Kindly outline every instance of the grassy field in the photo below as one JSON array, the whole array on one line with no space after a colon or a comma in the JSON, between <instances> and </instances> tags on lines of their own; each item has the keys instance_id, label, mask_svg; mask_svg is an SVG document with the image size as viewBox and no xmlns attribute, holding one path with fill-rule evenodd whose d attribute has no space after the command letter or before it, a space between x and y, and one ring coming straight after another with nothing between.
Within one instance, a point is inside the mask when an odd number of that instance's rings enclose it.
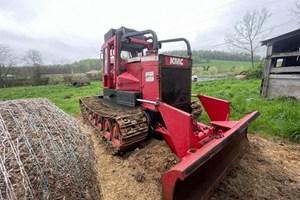
<instances>
[{"instance_id":1,"label":"grassy field","mask_svg":"<svg viewBox=\"0 0 300 200\"><path fill-rule=\"evenodd\" d=\"M226 80L210 81L193 83L193 93L197 93L204 94L223 99L229 100L232 104L239 112L237 112L233 109L231 109L231 115L233 119L238 119L245 115L240 113L246 113L257 109L261 114L251 125L249 130L252 132L268 135L277 136L287 139L296 141L300 141L300 102L296 100L287 97L269 98L261 98L259 94L261 80L244 80L242 81L230 79L224 79Z\"/></svg>"},{"instance_id":2,"label":"grassy field","mask_svg":"<svg viewBox=\"0 0 300 200\"><path fill-rule=\"evenodd\" d=\"M193 83L192 93L204 94L231 101L233 106L240 112L245 113L253 110L257 110L262 114L250 125L249 132L282 137L283 138L296 141L300 141L300 102L286 97L283 97L271 99L264 99L259 96L260 84L260 80L245 80L241 81L230 79L225 79L223 80L210 81ZM50 99L55 104L66 112L74 116L79 114L78 98L85 96L89 96L101 93L101 83L98 81L93 81L90 86L80 87L76 88L69 86L49 86L27 87L8 88L0 89L0 100L5 100L23 98L33 98L42 97ZM232 110L231 113L233 119L239 119L245 115ZM201 120L207 121L207 118L204 113Z\"/></svg>"},{"instance_id":3,"label":"grassy field","mask_svg":"<svg viewBox=\"0 0 300 200\"><path fill-rule=\"evenodd\" d=\"M224 69L224 71L228 71L234 67L238 67L249 68L251 67L251 62L243 61L235 61L219 60L210 60L210 62L201 64L201 65L210 66L216 66Z\"/></svg>"},{"instance_id":4,"label":"grassy field","mask_svg":"<svg viewBox=\"0 0 300 200\"><path fill-rule=\"evenodd\" d=\"M234 73L238 73L242 71L247 70L251 68L251 62L241 61L237 61L217 60L210 60L210 62L198 64L195 63L193 66L193 73L197 75L210 75L223 74ZM206 71L205 72L202 68L203 66L206 67L210 66L208 67L210 68ZM255 63L258 64L260 63Z\"/></svg>"},{"instance_id":5,"label":"grassy field","mask_svg":"<svg viewBox=\"0 0 300 200\"><path fill-rule=\"evenodd\" d=\"M0 100L16 99L23 98L36 98L41 97L50 99L53 103L62 109L66 112L72 115L79 115L79 98L85 96L89 96L102 93L102 83L99 81L91 81L91 85L82 87L62 86L63 85L46 86L26 87L22 87L8 88L0 89Z\"/></svg>"}]
</instances>

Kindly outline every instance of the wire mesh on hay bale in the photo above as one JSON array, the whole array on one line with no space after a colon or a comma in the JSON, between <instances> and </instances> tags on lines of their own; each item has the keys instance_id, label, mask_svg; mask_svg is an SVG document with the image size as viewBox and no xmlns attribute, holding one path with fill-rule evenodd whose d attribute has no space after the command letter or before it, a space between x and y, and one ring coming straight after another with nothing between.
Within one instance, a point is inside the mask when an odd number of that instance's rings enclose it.
<instances>
[{"instance_id":1,"label":"wire mesh on hay bale","mask_svg":"<svg viewBox=\"0 0 300 200\"><path fill-rule=\"evenodd\" d=\"M48 99L39 98L37 99L23 99L0 102L0 199L100 199L101 196L98 181L96 175L94 151L89 139L82 131L80 126L69 116L54 105Z\"/></svg>"}]
</instances>

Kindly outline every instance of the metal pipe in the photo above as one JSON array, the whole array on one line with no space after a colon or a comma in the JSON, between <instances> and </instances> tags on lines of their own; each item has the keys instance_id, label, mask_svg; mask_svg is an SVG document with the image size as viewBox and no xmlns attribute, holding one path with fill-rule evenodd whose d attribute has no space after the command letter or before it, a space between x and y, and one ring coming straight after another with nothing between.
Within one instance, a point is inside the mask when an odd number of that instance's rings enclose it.
<instances>
[{"instance_id":1,"label":"metal pipe","mask_svg":"<svg viewBox=\"0 0 300 200\"><path fill-rule=\"evenodd\" d=\"M135 99L140 102L147 103L155 105L158 105L158 102L148 100L142 99Z\"/></svg>"},{"instance_id":2,"label":"metal pipe","mask_svg":"<svg viewBox=\"0 0 300 200\"><path fill-rule=\"evenodd\" d=\"M174 38L176 39L172 39L162 40L158 41L159 44L163 43L176 42L182 41L186 43L187 49L187 53L190 58L192 57L191 45L190 44L188 40L184 38Z\"/></svg>"},{"instance_id":3,"label":"metal pipe","mask_svg":"<svg viewBox=\"0 0 300 200\"><path fill-rule=\"evenodd\" d=\"M153 48L156 50L158 50L158 41L157 36L155 32L149 29L149 30L140 31L127 33L122 36L122 38L132 37L141 35L150 34L152 35L153 44Z\"/></svg>"}]
</instances>

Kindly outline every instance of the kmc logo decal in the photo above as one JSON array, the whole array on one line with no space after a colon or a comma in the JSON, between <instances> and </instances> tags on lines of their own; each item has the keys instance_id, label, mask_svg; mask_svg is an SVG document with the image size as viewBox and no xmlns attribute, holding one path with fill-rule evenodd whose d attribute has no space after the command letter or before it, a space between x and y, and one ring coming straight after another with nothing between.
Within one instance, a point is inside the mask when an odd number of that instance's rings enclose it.
<instances>
[{"instance_id":1,"label":"kmc logo decal","mask_svg":"<svg viewBox=\"0 0 300 200\"><path fill-rule=\"evenodd\" d=\"M181 58L170 57L170 64L177 65L183 65L183 59Z\"/></svg>"}]
</instances>

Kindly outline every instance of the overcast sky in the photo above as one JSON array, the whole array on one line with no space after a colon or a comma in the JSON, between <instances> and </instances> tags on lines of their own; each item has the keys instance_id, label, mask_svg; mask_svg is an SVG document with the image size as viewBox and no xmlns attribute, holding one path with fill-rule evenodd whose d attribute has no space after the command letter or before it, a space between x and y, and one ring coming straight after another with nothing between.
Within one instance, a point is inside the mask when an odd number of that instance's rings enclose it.
<instances>
[{"instance_id":1,"label":"overcast sky","mask_svg":"<svg viewBox=\"0 0 300 200\"><path fill-rule=\"evenodd\" d=\"M275 27L269 37L279 35L297 29L299 25L297 21L291 21L295 18L289 15L289 8L293 7L296 0L194 0L190 1L176 0L154 0L150 1L134 0L120 1L82 0L0 0L0 42L9 45L17 55L22 55L29 49L36 49L41 52L45 63L51 64L63 59L71 62L89 58L98 58L99 56L104 34L111 28L118 28L122 26L139 30L151 29L157 33L159 40L181 37L187 38L190 42L193 50L206 49L229 50L224 44L224 34L232 32L235 22L241 19L248 10L258 9L265 7L272 15L264 29ZM181 44L177 44L167 48L182 48Z\"/></svg>"}]
</instances>

